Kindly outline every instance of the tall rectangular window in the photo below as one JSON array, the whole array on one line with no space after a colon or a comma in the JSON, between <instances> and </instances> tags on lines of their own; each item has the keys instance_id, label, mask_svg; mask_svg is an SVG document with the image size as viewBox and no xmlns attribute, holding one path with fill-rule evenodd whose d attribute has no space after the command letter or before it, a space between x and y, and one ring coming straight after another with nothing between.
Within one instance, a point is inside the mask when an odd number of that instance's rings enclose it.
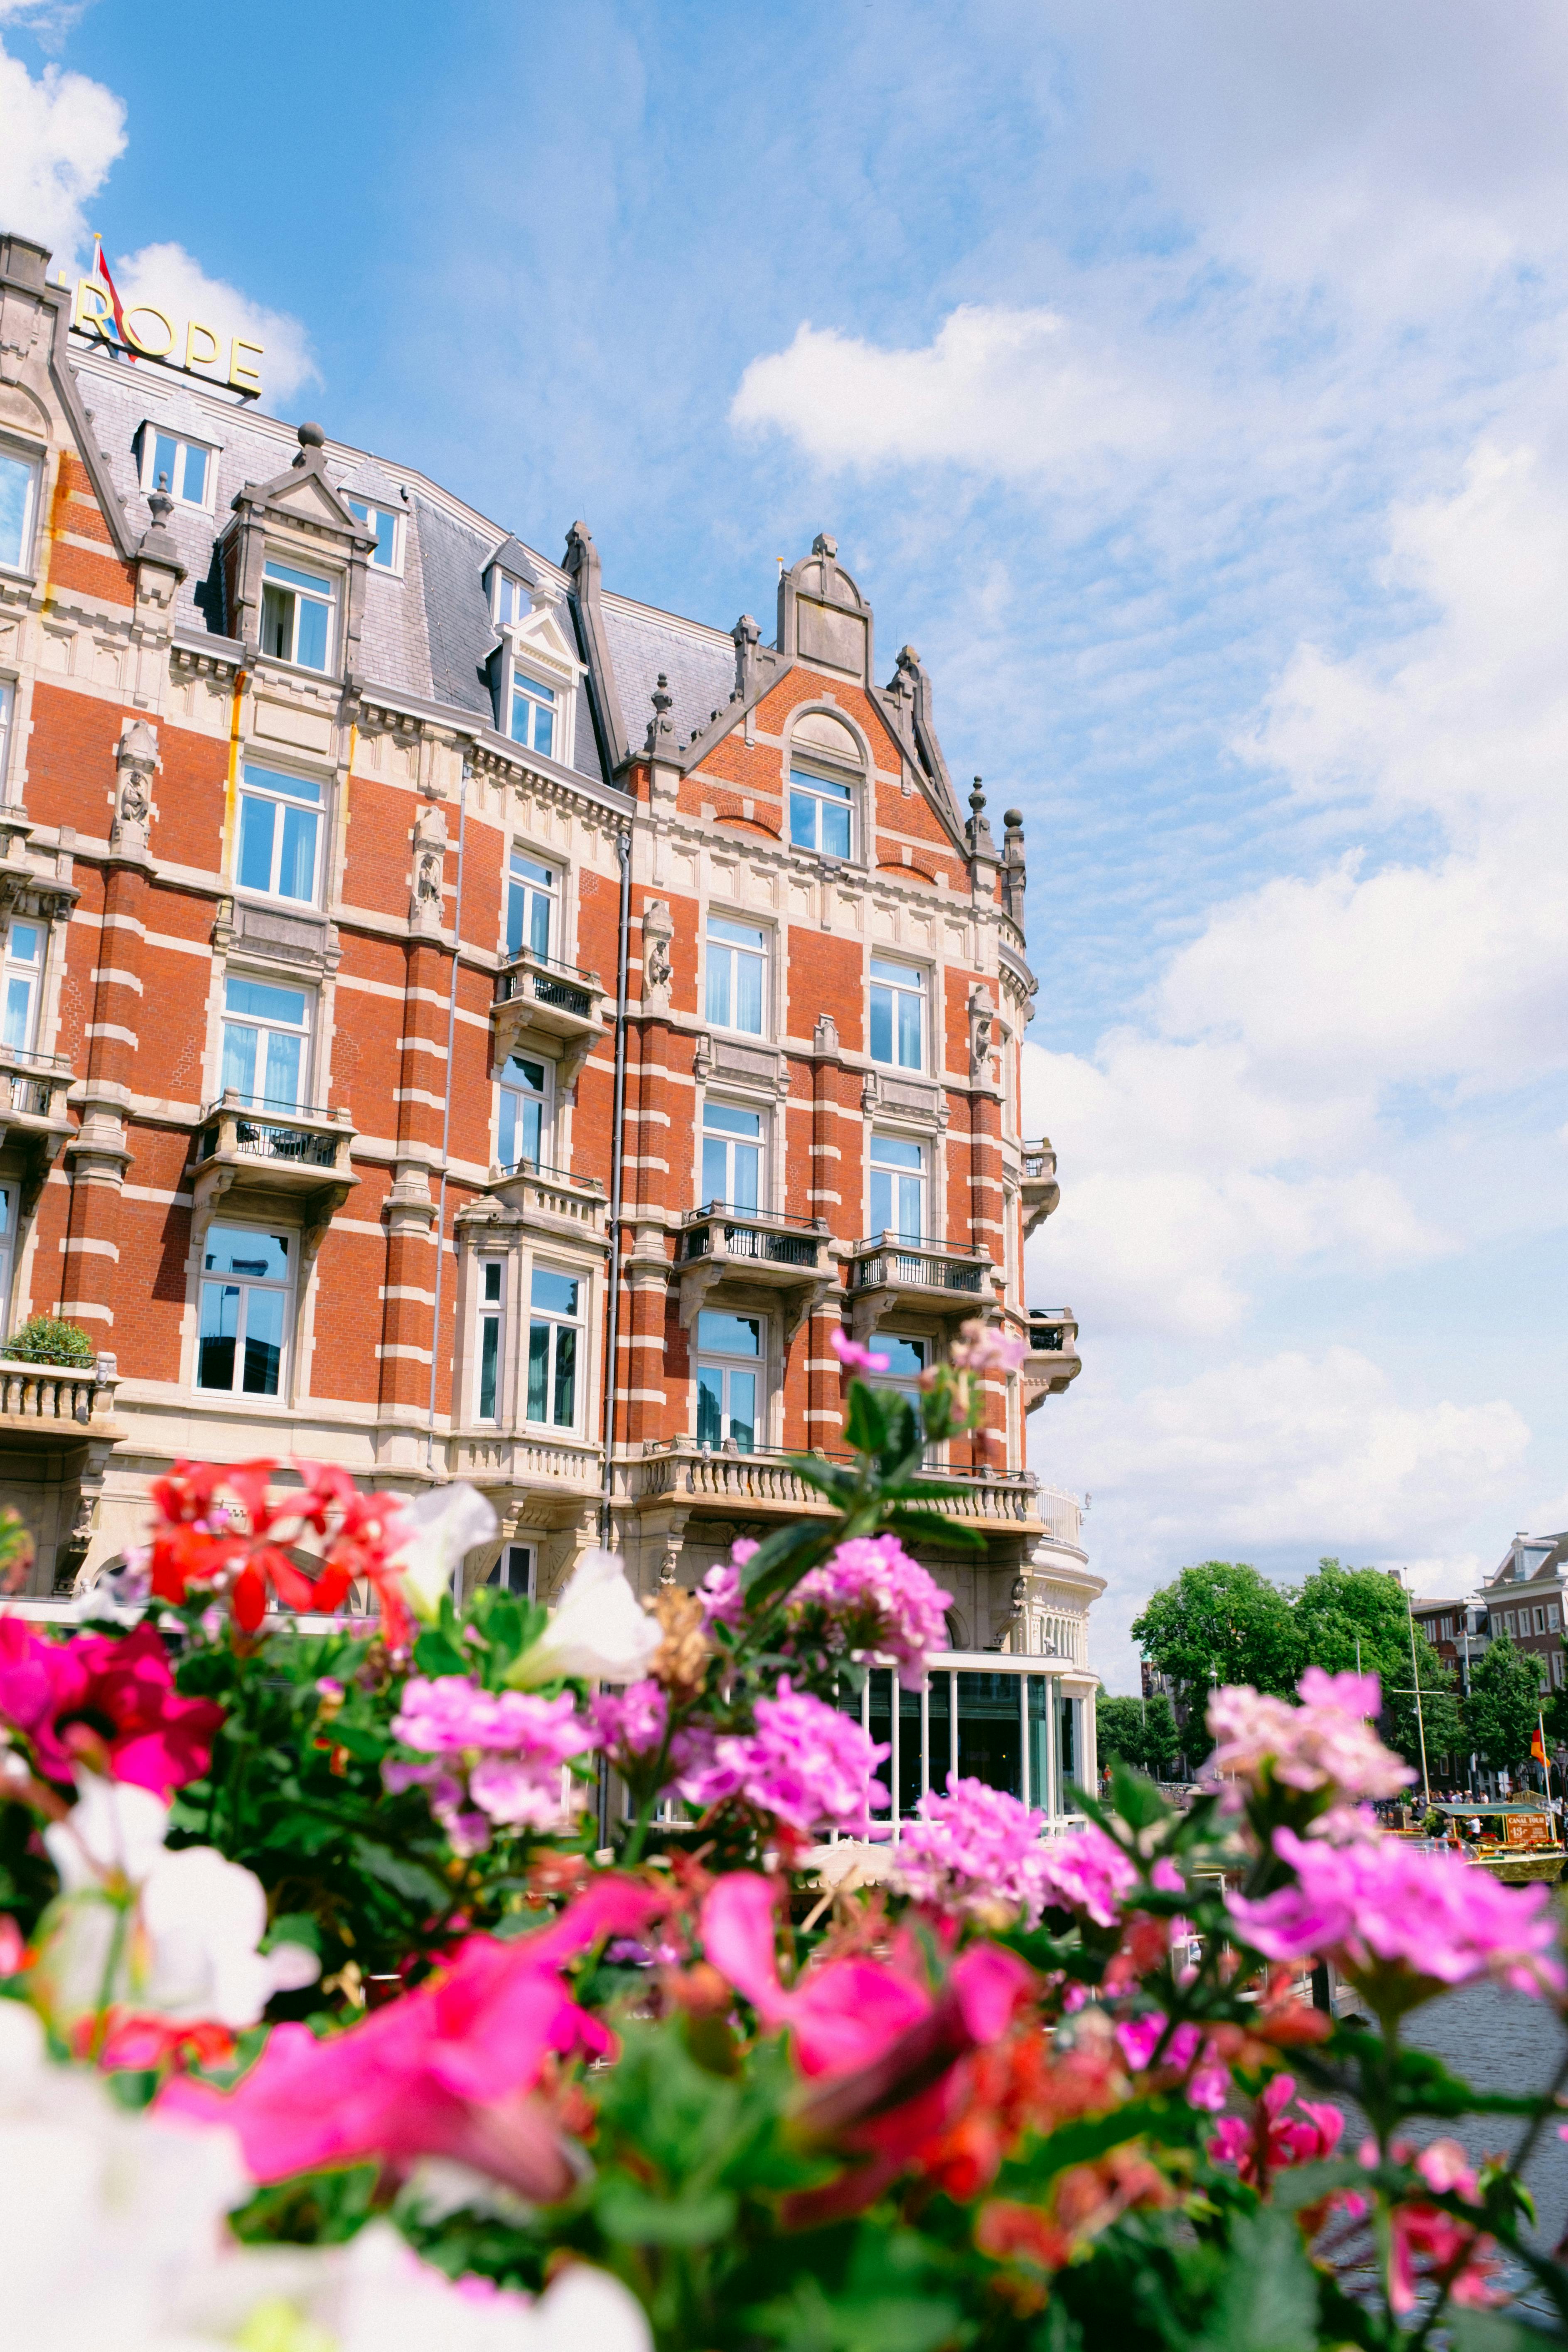
<instances>
[{"instance_id":1,"label":"tall rectangular window","mask_svg":"<svg viewBox=\"0 0 1568 2352\"><path fill-rule=\"evenodd\" d=\"M874 1235L889 1233L903 1242L920 1243L926 1230L924 1149L919 1142L901 1137L873 1133L870 1147L870 1233Z\"/></svg>"},{"instance_id":2,"label":"tall rectangular window","mask_svg":"<svg viewBox=\"0 0 1568 2352\"><path fill-rule=\"evenodd\" d=\"M853 795L849 785L792 769L790 780L790 836L792 845L846 860L851 856Z\"/></svg>"},{"instance_id":3,"label":"tall rectangular window","mask_svg":"<svg viewBox=\"0 0 1568 2352\"><path fill-rule=\"evenodd\" d=\"M698 1313L697 1442L717 1447L731 1441L738 1452L749 1454L756 1448L762 1345L762 1319L710 1311Z\"/></svg>"},{"instance_id":4,"label":"tall rectangular window","mask_svg":"<svg viewBox=\"0 0 1568 2352\"><path fill-rule=\"evenodd\" d=\"M889 1358L888 1370L873 1375L876 1386L898 1389L917 1402L920 1394L920 1381L931 1363L931 1343L923 1339L910 1338L880 1330L874 1336L874 1352Z\"/></svg>"},{"instance_id":5,"label":"tall rectangular window","mask_svg":"<svg viewBox=\"0 0 1568 2352\"><path fill-rule=\"evenodd\" d=\"M29 568L34 533L38 471L37 462L0 448L0 567L20 572Z\"/></svg>"},{"instance_id":6,"label":"tall rectangular window","mask_svg":"<svg viewBox=\"0 0 1568 2352\"><path fill-rule=\"evenodd\" d=\"M0 966L0 1043L18 1053L28 1052L35 1046L43 960L43 928L37 924L13 919L5 934L3 962Z\"/></svg>"},{"instance_id":7,"label":"tall rectangular window","mask_svg":"<svg viewBox=\"0 0 1568 2352\"><path fill-rule=\"evenodd\" d=\"M556 689L538 677L514 667L511 676L510 732L511 739L546 757L552 755L555 730Z\"/></svg>"},{"instance_id":8,"label":"tall rectangular window","mask_svg":"<svg viewBox=\"0 0 1568 2352\"><path fill-rule=\"evenodd\" d=\"M496 1562L483 1580L485 1584L510 1592L531 1602L535 1597L536 1570L534 1548L524 1545L507 1545L502 1548Z\"/></svg>"},{"instance_id":9,"label":"tall rectangular window","mask_svg":"<svg viewBox=\"0 0 1568 2352\"><path fill-rule=\"evenodd\" d=\"M502 1351L505 1261L500 1259L486 1259L479 1261L479 1293L478 1390L475 1418L481 1423L494 1423L498 1416Z\"/></svg>"},{"instance_id":10,"label":"tall rectangular window","mask_svg":"<svg viewBox=\"0 0 1568 2352\"><path fill-rule=\"evenodd\" d=\"M6 800L6 781L12 727L15 707L15 688L9 681L0 681L0 803Z\"/></svg>"},{"instance_id":11,"label":"tall rectangular window","mask_svg":"<svg viewBox=\"0 0 1568 2352\"><path fill-rule=\"evenodd\" d=\"M515 1055L510 1058L500 1078L497 1164L507 1170L527 1167L536 1168L549 1156L545 1149L549 1124L549 1065Z\"/></svg>"},{"instance_id":12,"label":"tall rectangular window","mask_svg":"<svg viewBox=\"0 0 1568 2352\"><path fill-rule=\"evenodd\" d=\"M258 1396L280 1394L294 1236L288 1234L213 1223L205 1241L201 1289L196 1381L198 1389Z\"/></svg>"},{"instance_id":13,"label":"tall rectangular window","mask_svg":"<svg viewBox=\"0 0 1568 2352\"><path fill-rule=\"evenodd\" d=\"M216 453L207 446L148 425L143 428L142 487L146 493L161 488L178 503L205 510L211 506L211 492L216 468Z\"/></svg>"},{"instance_id":14,"label":"tall rectangular window","mask_svg":"<svg viewBox=\"0 0 1568 2352\"><path fill-rule=\"evenodd\" d=\"M315 671L326 671L331 658L334 594L333 580L270 558L264 566L260 649L267 655Z\"/></svg>"},{"instance_id":15,"label":"tall rectangular window","mask_svg":"<svg viewBox=\"0 0 1568 2352\"><path fill-rule=\"evenodd\" d=\"M503 626L523 618L531 608L531 601L525 584L518 578L497 566L493 575L493 595L494 615L497 624Z\"/></svg>"},{"instance_id":16,"label":"tall rectangular window","mask_svg":"<svg viewBox=\"0 0 1568 2352\"><path fill-rule=\"evenodd\" d=\"M552 869L518 850L511 851L509 863L507 903L507 950L510 957L519 955L526 946L543 958L552 955L558 932L555 912L560 879Z\"/></svg>"},{"instance_id":17,"label":"tall rectangular window","mask_svg":"<svg viewBox=\"0 0 1568 2352\"><path fill-rule=\"evenodd\" d=\"M578 1414L584 1283L580 1277L536 1266L532 1270L527 1377L527 1417L529 1422L566 1429L575 1429Z\"/></svg>"},{"instance_id":18,"label":"tall rectangular window","mask_svg":"<svg viewBox=\"0 0 1568 2352\"><path fill-rule=\"evenodd\" d=\"M766 965L765 939L763 929L710 914L708 919L706 1016L711 1025L752 1034L763 1034Z\"/></svg>"},{"instance_id":19,"label":"tall rectangular window","mask_svg":"<svg viewBox=\"0 0 1568 2352\"><path fill-rule=\"evenodd\" d=\"M873 956L870 966L870 1052L872 1060L894 1067L919 1070L923 1067L925 974L917 967L905 967Z\"/></svg>"},{"instance_id":20,"label":"tall rectangular window","mask_svg":"<svg viewBox=\"0 0 1568 2352\"><path fill-rule=\"evenodd\" d=\"M345 496L345 502L350 511L375 539L369 559L372 567L391 571L398 570L400 553L399 536L401 518L396 509L375 505L353 496Z\"/></svg>"},{"instance_id":21,"label":"tall rectangular window","mask_svg":"<svg viewBox=\"0 0 1568 2352\"><path fill-rule=\"evenodd\" d=\"M230 973L226 978L220 1093L235 1092L248 1108L298 1110L307 1069L310 1001L308 992Z\"/></svg>"},{"instance_id":22,"label":"tall rectangular window","mask_svg":"<svg viewBox=\"0 0 1568 2352\"><path fill-rule=\"evenodd\" d=\"M9 1327L16 1197L16 1188L12 1183L0 1184L0 1338L7 1334Z\"/></svg>"},{"instance_id":23,"label":"tall rectangular window","mask_svg":"<svg viewBox=\"0 0 1568 2352\"><path fill-rule=\"evenodd\" d=\"M237 879L239 887L248 892L313 905L317 902L322 788L319 782L248 761L244 765L239 800Z\"/></svg>"},{"instance_id":24,"label":"tall rectangular window","mask_svg":"<svg viewBox=\"0 0 1568 2352\"><path fill-rule=\"evenodd\" d=\"M754 1211L759 1207L762 1151L760 1114L736 1106L708 1100L703 1107L701 1204Z\"/></svg>"}]
</instances>

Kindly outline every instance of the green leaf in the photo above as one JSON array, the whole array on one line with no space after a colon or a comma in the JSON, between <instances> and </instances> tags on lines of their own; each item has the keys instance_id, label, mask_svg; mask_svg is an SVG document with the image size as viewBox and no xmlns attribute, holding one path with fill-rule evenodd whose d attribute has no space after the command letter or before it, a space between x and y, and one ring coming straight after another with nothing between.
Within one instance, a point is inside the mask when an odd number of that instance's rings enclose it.
<instances>
[{"instance_id":1,"label":"green leaf","mask_svg":"<svg viewBox=\"0 0 1568 2352\"><path fill-rule=\"evenodd\" d=\"M925 1540L963 1548L984 1549L986 1539L984 1532L968 1522L914 1507L896 1505L888 1511L888 1524L895 1531Z\"/></svg>"},{"instance_id":2,"label":"green leaf","mask_svg":"<svg viewBox=\"0 0 1568 2352\"><path fill-rule=\"evenodd\" d=\"M1562 2332L1542 2327L1502 2311L1451 2306L1444 2313L1443 2326L1458 2352L1542 2352L1544 2346L1566 2341Z\"/></svg>"},{"instance_id":3,"label":"green leaf","mask_svg":"<svg viewBox=\"0 0 1568 2352\"><path fill-rule=\"evenodd\" d=\"M1152 1781L1142 1773L1131 1770L1119 1760L1111 1767L1111 1789L1115 1809L1129 1828L1136 1832L1153 1825L1168 1818L1171 1809L1160 1795Z\"/></svg>"},{"instance_id":4,"label":"green leaf","mask_svg":"<svg viewBox=\"0 0 1568 2352\"><path fill-rule=\"evenodd\" d=\"M805 1520L777 1530L764 1541L742 1570L742 1590L753 1612L791 1587L837 1539L837 1531Z\"/></svg>"},{"instance_id":5,"label":"green leaf","mask_svg":"<svg viewBox=\"0 0 1568 2352\"><path fill-rule=\"evenodd\" d=\"M433 1871L406 1854L398 1853L363 1836L354 1836L350 1843L353 1859L365 1874L415 1903L427 1907L446 1906L450 1891L445 1881Z\"/></svg>"},{"instance_id":6,"label":"green leaf","mask_svg":"<svg viewBox=\"0 0 1568 2352\"><path fill-rule=\"evenodd\" d=\"M597 2218L606 2235L625 2243L691 2248L710 2243L730 2234L737 2220L738 2200L731 2190L719 2189L692 2192L673 2200L659 2198L619 2173L600 2181L595 2202Z\"/></svg>"},{"instance_id":7,"label":"green leaf","mask_svg":"<svg viewBox=\"0 0 1568 2352\"><path fill-rule=\"evenodd\" d=\"M889 1443L889 1403L893 1402L903 1402L895 1391L878 1391L858 1379L851 1381L848 1392L848 1410L843 1428L847 1444L857 1453L879 1456Z\"/></svg>"},{"instance_id":8,"label":"green leaf","mask_svg":"<svg viewBox=\"0 0 1568 2352\"><path fill-rule=\"evenodd\" d=\"M1205 2341L1205 2352L1316 2352L1319 2291L1295 2219L1275 2206L1237 2220L1211 2326Z\"/></svg>"},{"instance_id":9,"label":"green leaf","mask_svg":"<svg viewBox=\"0 0 1568 2352\"><path fill-rule=\"evenodd\" d=\"M426 1629L418 1635L414 1645L414 1659L421 1673L433 1676L468 1675L473 1663L441 1629Z\"/></svg>"},{"instance_id":10,"label":"green leaf","mask_svg":"<svg viewBox=\"0 0 1568 2352\"><path fill-rule=\"evenodd\" d=\"M320 1923L313 1915L306 1913L286 1913L274 1917L262 1940L260 1949L269 1951L280 1943L290 1943L305 1947L320 1956L321 1949L321 1934Z\"/></svg>"}]
</instances>

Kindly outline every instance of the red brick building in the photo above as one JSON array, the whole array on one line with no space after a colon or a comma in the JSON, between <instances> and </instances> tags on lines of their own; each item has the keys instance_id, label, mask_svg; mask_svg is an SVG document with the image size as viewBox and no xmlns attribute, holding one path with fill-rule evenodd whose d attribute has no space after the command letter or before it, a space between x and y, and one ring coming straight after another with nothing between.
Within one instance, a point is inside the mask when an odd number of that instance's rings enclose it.
<instances>
[{"instance_id":1,"label":"red brick building","mask_svg":"<svg viewBox=\"0 0 1568 2352\"><path fill-rule=\"evenodd\" d=\"M1094 1591L1076 1533L1025 1468L1024 1413L1079 1369L1071 1315L1026 1308L1022 1243L1057 1200L1054 1155L1019 1134L1019 1046L1037 986L1025 959L1023 826L1012 813L997 843L978 790L961 803L935 734L930 679L912 649L879 659L870 609L826 536L780 580L775 644L746 615L726 633L613 595L581 523L554 563L417 473L241 406L217 384L121 356L77 333L39 247L0 238L0 1323L55 1313L84 1328L100 1352L91 1378L8 1360L0 1370L0 1488L36 1528L42 1592L93 1571L136 1538L149 1481L175 1457L327 1456L394 1487L466 1476L493 1496L505 1542L469 1569L554 1591L579 1549L606 1530L644 1581L695 1580L734 1538L813 1507L784 1454L841 1443L836 1327L875 1340L910 1382L973 1315L1032 1338L1024 1373L988 1391L990 1441L952 1449L984 1563L950 1557L957 1644L1060 1655L1079 1703L1093 1691L1079 1628Z\"/></svg>"}]
</instances>

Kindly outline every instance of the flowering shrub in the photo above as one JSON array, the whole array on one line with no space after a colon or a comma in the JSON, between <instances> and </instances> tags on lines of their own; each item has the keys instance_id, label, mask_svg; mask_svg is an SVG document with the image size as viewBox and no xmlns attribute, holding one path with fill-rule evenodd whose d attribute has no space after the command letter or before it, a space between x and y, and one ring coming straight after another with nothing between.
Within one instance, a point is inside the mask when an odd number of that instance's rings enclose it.
<instances>
[{"instance_id":1,"label":"flowering shrub","mask_svg":"<svg viewBox=\"0 0 1568 2352\"><path fill-rule=\"evenodd\" d=\"M612 1554L587 1554L552 1615L491 1586L455 1601L456 1562L500 1534L487 1504L462 1487L400 1503L320 1465L182 1465L158 1487L147 1549L86 1604L98 1622L49 1630L0 1612L0 2294L7 2344L237 2345L256 2352L592 2345L596 2352L893 2352L1251 2351L1515 2352L1521 2323L1495 2310L1526 2279L1568 2327L1568 2276L1534 2245L1519 2168L1558 2109L1558 2088L1480 2095L1400 2036L1409 2010L1482 1979L1568 2011L1553 1901L1379 1833L1363 1806L1408 1778L1374 1736L1375 1679L1307 1674L1296 1706L1242 1689L1214 1694L1206 1783L1184 1814L1125 1769L1068 1825L956 1773L887 1842L882 1748L848 1711L875 1658L915 1685L942 1643L945 1597L909 1547L965 1540L924 1449L978 1419L982 1387L1017 1343L973 1328L915 1398L875 1388L876 1354L844 1341L853 1465L801 1461L831 1511L733 1549L696 1594L670 1586L641 1602ZM1330 1959L1351 1979L1376 2029L1313 2007L1308 1971ZM1427 2127L1484 2111L1514 2149L1482 2163ZM842 1871L814 1843L831 1832L854 1839Z\"/></svg>"}]
</instances>

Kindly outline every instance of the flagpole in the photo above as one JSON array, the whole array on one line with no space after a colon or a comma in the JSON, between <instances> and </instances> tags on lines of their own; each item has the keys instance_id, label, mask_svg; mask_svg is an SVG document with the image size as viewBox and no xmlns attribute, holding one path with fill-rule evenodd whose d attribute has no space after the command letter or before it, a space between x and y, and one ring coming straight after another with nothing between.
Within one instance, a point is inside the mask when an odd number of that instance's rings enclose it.
<instances>
[{"instance_id":1,"label":"flagpole","mask_svg":"<svg viewBox=\"0 0 1568 2352\"><path fill-rule=\"evenodd\" d=\"M1431 1799L1420 1685L1415 1637L1412 1597L1406 1587L1407 1611L1414 1691L1426 1807L1430 1811Z\"/></svg>"}]
</instances>

